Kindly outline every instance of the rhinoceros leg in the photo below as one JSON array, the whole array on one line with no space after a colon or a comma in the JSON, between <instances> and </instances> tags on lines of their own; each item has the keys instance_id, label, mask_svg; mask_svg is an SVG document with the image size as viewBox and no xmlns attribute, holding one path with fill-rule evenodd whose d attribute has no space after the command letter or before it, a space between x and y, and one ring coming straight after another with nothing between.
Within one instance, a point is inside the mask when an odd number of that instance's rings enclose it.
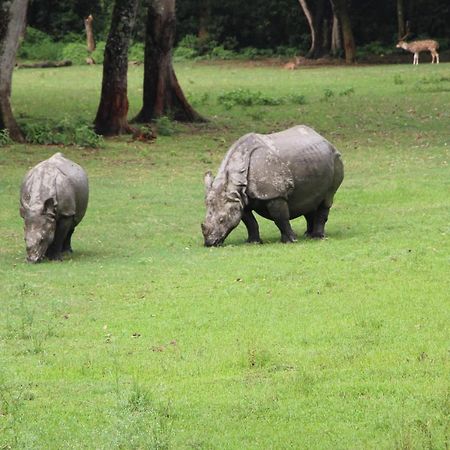
<instances>
[{"instance_id":1,"label":"rhinoceros leg","mask_svg":"<svg viewBox=\"0 0 450 450\"><path fill-rule=\"evenodd\" d=\"M260 240L259 226L257 221L253 214L251 210L247 210L243 212L242 220L247 229L248 235L247 243L262 243L261 238Z\"/></svg>"},{"instance_id":2,"label":"rhinoceros leg","mask_svg":"<svg viewBox=\"0 0 450 450\"><path fill-rule=\"evenodd\" d=\"M314 229L314 223L316 215L316 211L314 211L311 213L305 214L305 218L307 223L307 229L305 232L305 236L310 237L311 237L312 234Z\"/></svg>"},{"instance_id":3,"label":"rhinoceros leg","mask_svg":"<svg viewBox=\"0 0 450 450\"><path fill-rule=\"evenodd\" d=\"M70 229L63 243L62 250L62 252L72 252L71 242L71 238L74 231L74 227Z\"/></svg>"},{"instance_id":4,"label":"rhinoceros leg","mask_svg":"<svg viewBox=\"0 0 450 450\"><path fill-rule=\"evenodd\" d=\"M309 227L308 225L307 235L312 238L320 239L324 238L325 234L324 230L326 222L327 222L330 208L325 206L322 203L316 211L314 215L313 227L311 232L309 232Z\"/></svg>"},{"instance_id":5,"label":"rhinoceros leg","mask_svg":"<svg viewBox=\"0 0 450 450\"><path fill-rule=\"evenodd\" d=\"M47 257L52 260L61 260L62 258L61 254L63 249L63 245L71 229L73 229L73 217L60 217L57 222L54 239L52 243L49 247L46 253Z\"/></svg>"},{"instance_id":6,"label":"rhinoceros leg","mask_svg":"<svg viewBox=\"0 0 450 450\"><path fill-rule=\"evenodd\" d=\"M281 241L284 243L295 242L297 241L297 237L290 224L289 219L290 215L287 201L283 199L276 199L268 201L267 205L267 209L272 219L275 223L279 229L281 233Z\"/></svg>"}]
</instances>

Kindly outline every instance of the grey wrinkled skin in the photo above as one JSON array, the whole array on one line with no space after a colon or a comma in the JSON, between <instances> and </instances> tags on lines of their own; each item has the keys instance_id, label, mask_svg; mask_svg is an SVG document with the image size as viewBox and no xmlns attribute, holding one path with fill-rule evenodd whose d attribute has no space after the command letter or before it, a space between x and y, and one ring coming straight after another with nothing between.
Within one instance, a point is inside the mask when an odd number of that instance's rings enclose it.
<instances>
[{"instance_id":1,"label":"grey wrinkled skin","mask_svg":"<svg viewBox=\"0 0 450 450\"><path fill-rule=\"evenodd\" d=\"M22 182L20 196L20 214L24 221L24 230L26 246L27 260L32 263L40 262L45 257L58 260L62 259L62 253L67 251L71 252L71 238L74 230L84 216L87 208L89 191L87 174L79 165L64 157L63 153L56 153L50 158L38 164L27 173Z\"/></svg>"},{"instance_id":2,"label":"grey wrinkled skin","mask_svg":"<svg viewBox=\"0 0 450 450\"><path fill-rule=\"evenodd\" d=\"M323 238L325 225L336 192L343 180L344 170L340 154L331 143L307 126L300 125L281 132L266 135L251 133L242 137L232 145L223 160L215 179L209 171L205 176L206 212L205 222L201 225L205 246L217 246L222 244L228 235L242 220L248 231L248 242L261 243L258 224L253 214L253 210L260 215L275 222L280 231L282 242L295 242L297 237L292 229L289 221L303 215L307 221L306 237Z\"/></svg>"}]
</instances>

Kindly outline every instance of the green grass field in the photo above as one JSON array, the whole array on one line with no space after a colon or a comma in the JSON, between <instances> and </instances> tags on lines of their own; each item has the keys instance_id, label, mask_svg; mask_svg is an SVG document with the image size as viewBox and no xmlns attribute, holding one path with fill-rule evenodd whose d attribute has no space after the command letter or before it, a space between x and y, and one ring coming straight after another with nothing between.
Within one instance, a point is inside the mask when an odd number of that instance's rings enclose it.
<instances>
[{"instance_id":1,"label":"green grass field","mask_svg":"<svg viewBox=\"0 0 450 450\"><path fill-rule=\"evenodd\" d=\"M174 136L161 136L152 144L132 141L130 137L108 140L101 149L17 145L0 147L0 449L446 449L450 448L450 312L449 234L450 64L358 67L327 67L285 71L277 67L251 67L229 63L221 65L177 65L177 74L189 98L210 124L180 127ZM301 123L311 125L342 151L346 174L327 223L328 238L320 242L301 239L293 245L280 244L276 225L260 217L263 246L245 244L246 232L241 224L220 248L203 248L200 224L204 215L203 173L216 169L232 141L248 131L270 132ZM86 168L90 178L90 206L73 239L74 253L62 262L26 263L22 221L18 212L19 185L27 169L59 150ZM101 79L100 66L15 71L13 101L16 115L23 121L93 119L98 104ZM304 95L304 103L285 99L281 104L226 108L219 96L242 87L280 100ZM142 67L129 69L130 118L140 109ZM292 223L299 236L306 228L302 217Z\"/></svg>"}]
</instances>

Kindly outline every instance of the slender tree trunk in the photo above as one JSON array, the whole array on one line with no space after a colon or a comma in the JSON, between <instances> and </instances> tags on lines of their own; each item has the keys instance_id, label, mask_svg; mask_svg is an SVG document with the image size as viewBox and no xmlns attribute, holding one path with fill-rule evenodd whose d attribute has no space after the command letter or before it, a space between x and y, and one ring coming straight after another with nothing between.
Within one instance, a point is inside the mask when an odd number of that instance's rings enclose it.
<instances>
[{"instance_id":1,"label":"slender tree trunk","mask_svg":"<svg viewBox=\"0 0 450 450\"><path fill-rule=\"evenodd\" d=\"M129 106L127 94L128 51L131 35L134 25L139 0L116 0L112 16L111 26L104 54L103 75L101 98L96 117L94 123L96 132L108 136L119 135L125 133L129 133L133 131L129 125L127 119L128 108Z\"/></svg>"},{"instance_id":2,"label":"slender tree trunk","mask_svg":"<svg viewBox=\"0 0 450 450\"><path fill-rule=\"evenodd\" d=\"M199 3L199 24L198 37L200 41L207 41L209 36L208 26L209 26L211 11L210 0L201 0Z\"/></svg>"},{"instance_id":3,"label":"slender tree trunk","mask_svg":"<svg viewBox=\"0 0 450 450\"><path fill-rule=\"evenodd\" d=\"M151 0L148 9L144 64L143 107L135 119L136 122L146 123L156 118L166 115L172 117L176 120L190 122L197 122L206 121L189 104L179 84L172 65L172 51L174 42L176 22L175 9L175 0Z\"/></svg>"},{"instance_id":4,"label":"slender tree trunk","mask_svg":"<svg viewBox=\"0 0 450 450\"><path fill-rule=\"evenodd\" d=\"M348 13L347 4L347 0L331 0L335 12L339 20L342 30L343 40L345 55L345 59L347 63L353 63L356 58L356 48L353 35L350 18Z\"/></svg>"},{"instance_id":5,"label":"slender tree trunk","mask_svg":"<svg viewBox=\"0 0 450 450\"><path fill-rule=\"evenodd\" d=\"M307 53L306 57L309 58L311 57L314 51L316 38L317 33L314 27L314 22L312 13L308 6L306 0L299 0L300 5L304 13L308 23L310 29L311 37L311 45L309 50Z\"/></svg>"},{"instance_id":6,"label":"slender tree trunk","mask_svg":"<svg viewBox=\"0 0 450 450\"><path fill-rule=\"evenodd\" d=\"M299 0L300 5L307 19L311 35L311 46L306 55L307 58L317 58L322 56L329 51L328 44L328 34L329 32L326 18L325 17L325 0L317 0L313 1L314 7L308 6L307 0Z\"/></svg>"},{"instance_id":7,"label":"slender tree trunk","mask_svg":"<svg viewBox=\"0 0 450 450\"><path fill-rule=\"evenodd\" d=\"M405 14L404 7L404 0L397 0L397 10L398 32L398 39L401 40L406 34Z\"/></svg>"},{"instance_id":8,"label":"slender tree trunk","mask_svg":"<svg viewBox=\"0 0 450 450\"><path fill-rule=\"evenodd\" d=\"M342 49L341 32L338 17L334 14L334 10L333 12L332 34L331 39L331 54L334 56L338 55Z\"/></svg>"},{"instance_id":9,"label":"slender tree trunk","mask_svg":"<svg viewBox=\"0 0 450 450\"><path fill-rule=\"evenodd\" d=\"M86 33L87 50L90 55L95 49L95 42L93 30L93 17L94 16L90 15L84 21Z\"/></svg>"},{"instance_id":10,"label":"slender tree trunk","mask_svg":"<svg viewBox=\"0 0 450 450\"><path fill-rule=\"evenodd\" d=\"M28 4L28 0L18 0L8 1L0 0L0 129L7 129L11 138L16 141L23 142L24 138L13 115L10 102L12 81L12 75L15 63L17 50L19 45L19 39L22 34L25 27L26 13Z\"/></svg>"}]
</instances>

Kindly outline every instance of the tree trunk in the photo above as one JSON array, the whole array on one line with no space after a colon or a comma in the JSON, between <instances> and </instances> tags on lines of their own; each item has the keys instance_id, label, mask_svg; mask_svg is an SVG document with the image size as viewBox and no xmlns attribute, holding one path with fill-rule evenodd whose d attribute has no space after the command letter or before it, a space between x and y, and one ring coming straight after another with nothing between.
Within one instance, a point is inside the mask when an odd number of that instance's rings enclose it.
<instances>
[{"instance_id":1,"label":"tree trunk","mask_svg":"<svg viewBox=\"0 0 450 450\"><path fill-rule=\"evenodd\" d=\"M209 26L211 11L210 0L201 0L199 4L199 11L198 9L199 17L199 25L198 36L199 40L204 42L208 40L209 36L208 26Z\"/></svg>"},{"instance_id":2,"label":"tree trunk","mask_svg":"<svg viewBox=\"0 0 450 450\"><path fill-rule=\"evenodd\" d=\"M345 55L345 59L347 63L353 63L356 58L356 48L353 35L350 18L348 13L347 4L347 0L331 0L336 14L340 23L342 30L343 40Z\"/></svg>"},{"instance_id":3,"label":"tree trunk","mask_svg":"<svg viewBox=\"0 0 450 450\"><path fill-rule=\"evenodd\" d=\"M87 46L87 50L89 54L89 55L93 52L95 51L95 42L93 30L93 16L89 15L84 21L86 33Z\"/></svg>"},{"instance_id":4,"label":"tree trunk","mask_svg":"<svg viewBox=\"0 0 450 450\"><path fill-rule=\"evenodd\" d=\"M341 33L339 21L337 17L333 12L332 34L331 39L331 54L334 56L339 55L339 54L342 49Z\"/></svg>"},{"instance_id":5,"label":"tree trunk","mask_svg":"<svg viewBox=\"0 0 450 450\"><path fill-rule=\"evenodd\" d=\"M314 53L315 46L317 33L314 26L314 22L312 14L306 2L306 0L299 0L300 5L305 15L310 29L311 37L311 45L309 50L306 55L307 58L311 58L313 53Z\"/></svg>"},{"instance_id":6,"label":"tree trunk","mask_svg":"<svg viewBox=\"0 0 450 450\"><path fill-rule=\"evenodd\" d=\"M128 108L129 106L127 93L128 50L137 10L139 0L116 0L112 16L111 26L105 49L103 69L103 77L100 103L94 123L96 132L108 136L119 135L125 133L129 133L133 131L129 125L127 119Z\"/></svg>"},{"instance_id":7,"label":"tree trunk","mask_svg":"<svg viewBox=\"0 0 450 450\"><path fill-rule=\"evenodd\" d=\"M329 52L329 31L328 22L326 18L325 4L325 0L314 0L314 7L309 7L306 0L299 0L299 2L307 19L311 34L311 46L306 55L307 58L318 58Z\"/></svg>"},{"instance_id":8,"label":"tree trunk","mask_svg":"<svg viewBox=\"0 0 450 450\"><path fill-rule=\"evenodd\" d=\"M398 39L399 41L405 38L406 32L405 16L404 7L404 0L397 0L397 10L398 32Z\"/></svg>"},{"instance_id":9,"label":"tree trunk","mask_svg":"<svg viewBox=\"0 0 450 450\"><path fill-rule=\"evenodd\" d=\"M19 38L22 34L25 26L26 14L28 4L28 0L14 0L12 1L0 1L0 129L7 129L11 138L16 141L23 142L24 138L13 115L10 102L12 81L12 75L14 68L17 50L19 45Z\"/></svg>"},{"instance_id":10,"label":"tree trunk","mask_svg":"<svg viewBox=\"0 0 450 450\"><path fill-rule=\"evenodd\" d=\"M143 106L134 121L143 123L147 123L156 118L166 115L180 121L195 122L206 121L188 103L179 84L172 65L172 50L174 42L176 22L175 9L175 0L151 0L148 9L144 64Z\"/></svg>"}]
</instances>

